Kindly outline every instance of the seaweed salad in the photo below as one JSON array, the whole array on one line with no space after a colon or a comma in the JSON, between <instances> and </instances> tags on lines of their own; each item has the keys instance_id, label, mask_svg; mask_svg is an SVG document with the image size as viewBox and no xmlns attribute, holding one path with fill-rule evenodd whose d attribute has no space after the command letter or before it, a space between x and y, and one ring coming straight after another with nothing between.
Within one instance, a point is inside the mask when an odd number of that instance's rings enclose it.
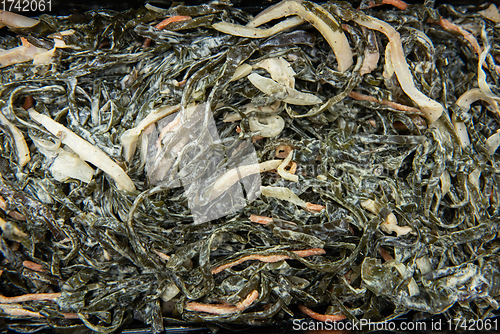
<instances>
[{"instance_id":1,"label":"seaweed salad","mask_svg":"<svg viewBox=\"0 0 500 334\"><path fill-rule=\"evenodd\" d=\"M415 321L439 315L447 319L485 320L497 316L500 298L499 209L500 193L500 14L495 4L453 6L428 0L416 5L397 0L317 3L306 1L285 0L250 13L224 0L197 4L147 5L123 11L98 9L61 16L45 14L35 17L0 11L0 73L0 330L32 333L45 330L111 333L138 322L155 333L181 326L237 328L279 324L296 319L307 321L382 322L403 317Z\"/></svg>"}]
</instances>

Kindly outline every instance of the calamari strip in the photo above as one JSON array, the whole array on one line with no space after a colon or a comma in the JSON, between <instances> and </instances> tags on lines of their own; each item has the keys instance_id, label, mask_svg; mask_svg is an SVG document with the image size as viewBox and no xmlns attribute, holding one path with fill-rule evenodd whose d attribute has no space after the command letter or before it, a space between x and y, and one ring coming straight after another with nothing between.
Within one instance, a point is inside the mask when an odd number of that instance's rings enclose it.
<instances>
[{"instance_id":1,"label":"calamari strip","mask_svg":"<svg viewBox=\"0 0 500 334\"><path fill-rule=\"evenodd\" d=\"M313 311L305 306L299 303L298 307L302 313L306 314L307 315L316 320L324 322L329 321L340 321L347 318L343 315L325 315L317 313Z\"/></svg>"},{"instance_id":2,"label":"calamari strip","mask_svg":"<svg viewBox=\"0 0 500 334\"><path fill-rule=\"evenodd\" d=\"M380 57L380 53L378 47L377 39L375 33L371 31L366 32L368 44L364 52L364 59L360 71L360 75L364 75L370 73L377 68L378 62ZM367 29L364 27L362 28L365 30Z\"/></svg>"},{"instance_id":3,"label":"calamari strip","mask_svg":"<svg viewBox=\"0 0 500 334\"><path fill-rule=\"evenodd\" d=\"M212 200L220 195L241 179L247 176L263 172L269 171L275 169L281 164L282 160L271 160L260 163L250 165L240 166L232 169L223 174L215 183L212 189L212 193L210 199Z\"/></svg>"},{"instance_id":4,"label":"calamari strip","mask_svg":"<svg viewBox=\"0 0 500 334\"><path fill-rule=\"evenodd\" d=\"M21 46L16 47L6 50L0 52L0 68L6 67L11 65L30 61L34 59L36 55L44 54L49 50L42 48L37 47L31 44L23 37L21 37ZM43 60L47 60L44 57ZM37 63L43 63L38 61Z\"/></svg>"},{"instance_id":5,"label":"calamari strip","mask_svg":"<svg viewBox=\"0 0 500 334\"><path fill-rule=\"evenodd\" d=\"M500 23L500 13L498 9L495 4L490 4L490 5L487 9L477 12L486 18L496 23Z\"/></svg>"},{"instance_id":6,"label":"calamari strip","mask_svg":"<svg viewBox=\"0 0 500 334\"><path fill-rule=\"evenodd\" d=\"M156 109L151 112L142 120L139 123L136 127L127 130L121 135L120 140L123 147L123 154L126 161L130 161L133 156L135 152L137 142L141 133L145 129L150 125L156 122L164 117L173 113L180 109L180 105L176 105L174 106L167 106Z\"/></svg>"},{"instance_id":7,"label":"calamari strip","mask_svg":"<svg viewBox=\"0 0 500 334\"><path fill-rule=\"evenodd\" d=\"M132 192L135 191L135 186L129 176L125 173L123 169L107 156L102 150L88 142L64 126L53 120L46 115L40 114L32 108L29 111L30 118L43 125L47 130L60 139L62 143L66 145L74 151L80 158L93 164L109 175L116 183L118 189Z\"/></svg>"},{"instance_id":8,"label":"calamari strip","mask_svg":"<svg viewBox=\"0 0 500 334\"><path fill-rule=\"evenodd\" d=\"M279 175L283 178L290 181L294 182L298 182L298 175L294 175L291 173L285 170L285 167L287 167L291 160L293 154L293 150L291 151L290 151L288 155L278 167L277 170Z\"/></svg>"},{"instance_id":9,"label":"calamari strip","mask_svg":"<svg viewBox=\"0 0 500 334\"><path fill-rule=\"evenodd\" d=\"M224 264L219 266L212 269L212 274L216 274L221 272L227 269L235 266L247 261L252 260L256 260L267 263L272 263L281 261L291 259L288 255L263 255L256 254L252 255L245 256L235 261ZM324 249L318 248L311 249L301 250L295 251L291 251L301 257L306 257L316 255L322 255L326 253Z\"/></svg>"},{"instance_id":10,"label":"calamari strip","mask_svg":"<svg viewBox=\"0 0 500 334\"><path fill-rule=\"evenodd\" d=\"M275 58L269 58L264 60L257 64L257 66L266 70L270 74L272 79L279 83L291 88L295 88L295 78L294 78L296 74L289 62L288 62L282 57L277 57Z\"/></svg>"},{"instance_id":11,"label":"calamari strip","mask_svg":"<svg viewBox=\"0 0 500 334\"><path fill-rule=\"evenodd\" d=\"M500 98L500 97L494 94L491 90L486 80L486 74L484 70L483 69L483 65L490 50L491 46L489 44L484 51L481 54L479 58L478 67L478 82L479 88L482 92L485 95L490 98L495 100L499 100Z\"/></svg>"},{"instance_id":12,"label":"calamari strip","mask_svg":"<svg viewBox=\"0 0 500 334\"><path fill-rule=\"evenodd\" d=\"M25 166L30 160L30 153L24 137L22 132L13 124L0 112L0 124L8 129L12 136L17 155L18 161L21 168Z\"/></svg>"},{"instance_id":13,"label":"calamari strip","mask_svg":"<svg viewBox=\"0 0 500 334\"><path fill-rule=\"evenodd\" d=\"M274 97L278 100L291 104L298 105L312 105L317 104L323 102L320 98L312 94L300 92L294 88L289 87L277 82L272 79L264 77L256 73L252 73L247 77L254 86L264 93Z\"/></svg>"},{"instance_id":14,"label":"calamari strip","mask_svg":"<svg viewBox=\"0 0 500 334\"><path fill-rule=\"evenodd\" d=\"M52 301L61 296L61 293L38 293L34 294L27 294L13 297L9 297L1 296L0 294L0 303L4 304L13 303L19 303L31 301L37 301L48 300Z\"/></svg>"},{"instance_id":15,"label":"calamari strip","mask_svg":"<svg viewBox=\"0 0 500 334\"><path fill-rule=\"evenodd\" d=\"M249 38L266 38L274 35L297 26L305 22L302 18L298 17L292 17L281 22L277 24L270 28L264 29L246 26L243 26L226 22L222 22L213 24L212 28L221 32L232 35L237 36Z\"/></svg>"},{"instance_id":16,"label":"calamari strip","mask_svg":"<svg viewBox=\"0 0 500 334\"><path fill-rule=\"evenodd\" d=\"M336 18L322 7L314 3L292 0L284 0L279 3L263 11L247 24L247 27L257 27L272 20L293 15L297 15L311 24L321 33L332 49L336 57L338 64L338 68L340 72L345 72L353 63L353 55L347 39L341 27ZM335 27L333 30L330 26Z\"/></svg>"},{"instance_id":17,"label":"calamari strip","mask_svg":"<svg viewBox=\"0 0 500 334\"><path fill-rule=\"evenodd\" d=\"M30 28L38 24L41 21L21 15L7 11L0 10L0 27L6 26L10 28Z\"/></svg>"},{"instance_id":18,"label":"calamari strip","mask_svg":"<svg viewBox=\"0 0 500 334\"><path fill-rule=\"evenodd\" d=\"M399 226L398 224L397 217L391 212L386 218L384 222L382 222L380 226L383 231L389 233L396 232L397 236L405 235L413 231L411 227L407 226Z\"/></svg>"},{"instance_id":19,"label":"calamari strip","mask_svg":"<svg viewBox=\"0 0 500 334\"><path fill-rule=\"evenodd\" d=\"M247 64L243 64L239 66L238 66L235 71L233 75L230 80L230 82L236 81L250 74L252 70L253 69L251 65Z\"/></svg>"},{"instance_id":20,"label":"calamari strip","mask_svg":"<svg viewBox=\"0 0 500 334\"><path fill-rule=\"evenodd\" d=\"M188 302L186 305L186 310L191 311L208 313L213 314L228 314L235 313L243 311L249 307L253 303L257 300L259 294L257 290L253 290L243 301L239 302L235 306L227 304L207 304L196 302Z\"/></svg>"},{"instance_id":21,"label":"calamari strip","mask_svg":"<svg viewBox=\"0 0 500 334\"><path fill-rule=\"evenodd\" d=\"M469 90L460 96L457 100L455 104L462 108L464 111L468 111L473 103L479 100L483 100L489 104L493 111L500 115L500 112L498 104L494 99L488 96L481 90L477 88L474 88Z\"/></svg>"},{"instance_id":22,"label":"calamari strip","mask_svg":"<svg viewBox=\"0 0 500 334\"><path fill-rule=\"evenodd\" d=\"M306 202L301 199L289 189L284 187L260 186L262 195L268 197L272 197L290 202L308 210L313 211L320 211L326 208L325 206L317 204L313 204L308 202Z\"/></svg>"},{"instance_id":23,"label":"calamari strip","mask_svg":"<svg viewBox=\"0 0 500 334\"><path fill-rule=\"evenodd\" d=\"M391 61L394 71L403 91L416 103L425 114L428 121L432 123L439 118L444 111L443 105L431 99L417 89L414 83L413 78L405 57L399 33L390 25L388 23L367 15L360 15L352 19L357 23L370 29L376 30L384 34L388 37L390 46L390 59L386 59L386 61Z\"/></svg>"}]
</instances>

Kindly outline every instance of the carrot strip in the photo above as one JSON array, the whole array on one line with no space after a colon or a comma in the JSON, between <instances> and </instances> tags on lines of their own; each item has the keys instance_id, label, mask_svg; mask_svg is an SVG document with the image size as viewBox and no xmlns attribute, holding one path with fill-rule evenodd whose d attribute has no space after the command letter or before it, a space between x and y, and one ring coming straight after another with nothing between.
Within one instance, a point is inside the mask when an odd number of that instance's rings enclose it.
<instances>
[{"instance_id":1,"label":"carrot strip","mask_svg":"<svg viewBox=\"0 0 500 334\"><path fill-rule=\"evenodd\" d=\"M306 208L311 211L316 211L318 212L326 208L325 206L317 204L315 204L307 202L306 204Z\"/></svg>"},{"instance_id":2,"label":"carrot strip","mask_svg":"<svg viewBox=\"0 0 500 334\"><path fill-rule=\"evenodd\" d=\"M273 220L273 219L269 217L261 216L256 215L252 214L249 219L250 219L251 222L257 223L261 224L266 225L274 221Z\"/></svg>"},{"instance_id":3,"label":"carrot strip","mask_svg":"<svg viewBox=\"0 0 500 334\"><path fill-rule=\"evenodd\" d=\"M213 314L223 314L236 313L238 310L235 306L223 304L207 304L196 302L188 302L186 305L186 310L191 311L208 313Z\"/></svg>"},{"instance_id":4,"label":"carrot strip","mask_svg":"<svg viewBox=\"0 0 500 334\"><path fill-rule=\"evenodd\" d=\"M9 297L1 296L0 294L0 303L8 304L9 303L17 303L31 301L52 300L53 300L61 296L61 293L38 293L36 294L27 294L13 297Z\"/></svg>"},{"instance_id":5,"label":"carrot strip","mask_svg":"<svg viewBox=\"0 0 500 334\"><path fill-rule=\"evenodd\" d=\"M170 256L162 252L155 250L152 251L155 253L161 258L167 261L170 259Z\"/></svg>"},{"instance_id":6,"label":"carrot strip","mask_svg":"<svg viewBox=\"0 0 500 334\"><path fill-rule=\"evenodd\" d=\"M348 96L356 100L363 100L389 106L390 107L394 109L403 111L408 112L418 112L418 113L422 112L420 109L404 105L390 101L386 100L379 100L374 97L356 92L353 91L348 94Z\"/></svg>"},{"instance_id":7,"label":"carrot strip","mask_svg":"<svg viewBox=\"0 0 500 334\"><path fill-rule=\"evenodd\" d=\"M478 56L482 53L482 49L473 34L472 34L454 23L453 23L448 20L442 18L436 23L440 25L443 29L460 33L472 46L474 50Z\"/></svg>"},{"instance_id":8,"label":"carrot strip","mask_svg":"<svg viewBox=\"0 0 500 334\"><path fill-rule=\"evenodd\" d=\"M324 249L320 248L312 248L314 249L310 249L294 251L292 252L294 253L301 257L306 257L314 255L322 255L326 253Z\"/></svg>"},{"instance_id":9,"label":"carrot strip","mask_svg":"<svg viewBox=\"0 0 500 334\"><path fill-rule=\"evenodd\" d=\"M298 306L301 312L307 315L316 320L324 322L327 321L340 321L346 318L344 315L326 315L320 314L315 312L303 305L299 304Z\"/></svg>"},{"instance_id":10,"label":"carrot strip","mask_svg":"<svg viewBox=\"0 0 500 334\"><path fill-rule=\"evenodd\" d=\"M44 317L38 312L35 312L26 310L21 307L12 307L12 305L1 305L0 303L0 309L2 309L2 311L8 315L15 316L25 316L35 318L40 318Z\"/></svg>"},{"instance_id":11,"label":"carrot strip","mask_svg":"<svg viewBox=\"0 0 500 334\"><path fill-rule=\"evenodd\" d=\"M242 311L249 307L258 298L259 294L257 290L253 290L243 301L237 303L236 306L225 304L207 304L196 302L188 302L186 305L186 310L191 311L208 313L213 314L226 314L235 313L239 311Z\"/></svg>"},{"instance_id":12,"label":"carrot strip","mask_svg":"<svg viewBox=\"0 0 500 334\"><path fill-rule=\"evenodd\" d=\"M48 271L44 269L43 266L37 263L30 261L23 261L22 265L26 268L30 269L31 270L39 272L46 272Z\"/></svg>"},{"instance_id":13,"label":"carrot strip","mask_svg":"<svg viewBox=\"0 0 500 334\"><path fill-rule=\"evenodd\" d=\"M257 290L253 290L243 301L239 302L236 304L236 308L241 311L245 310L247 308L258 298L259 294Z\"/></svg>"},{"instance_id":14,"label":"carrot strip","mask_svg":"<svg viewBox=\"0 0 500 334\"><path fill-rule=\"evenodd\" d=\"M45 317L38 312L36 312L30 311L22 308L22 306L18 304L0 304L0 309L5 313L12 316L25 316L35 318L42 318ZM78 315L75 313L60 313L67 319L79 319ZM87 314L85 317L88 318Z\"/></svg>"},{"instance_id":15,"label":"carrot strip","mask_svg":"<svg viewBox=\"0 0 500 334\"><path fill-rule=\"evenodd\" d=\"M160 29L160 30L165 28L168 24L175 22L186 20L190 20L193 19L189 16L184 16L176 15L178 16L173 16L165 19L156 25L155 24L155 28ZM149 47L151 42L151 38L146 38L143 44L143 48Z\"/></svg>"},{"instance_id":16,"label":"carrot strip","mask_svg":"<svg viewBox=\"0 0 500 334\"><path fill-rule=\"evenodd\" d=\"M397 8L401 10L406 10L408 6L408 4L401 0L383 0L381 4L378 4L373 1L370 1L368 7L368 8L372 8L378 6L388 4L388 5L392 5Z\"/></svg>"},{"instance_id":17,"label":"carrot strip","mask_svg":"<svg viewBox=\"0 0 500 334\"><path fill-rule=\"evenodd\" d=\"M251 255L245 256L233 262L221 265L212 269L212 274L216 274L221 272L227 269L240 264L247 261L252 260L258 260L262 262L271 263L277 262L285 260L290 259L290 257L286 255L260 255ZM321 255L326 253L324 249L318 248L303 250L296 251L292 251L296 254L301 257L305 257L315 255Z\"/></svg>"}]
</instances>

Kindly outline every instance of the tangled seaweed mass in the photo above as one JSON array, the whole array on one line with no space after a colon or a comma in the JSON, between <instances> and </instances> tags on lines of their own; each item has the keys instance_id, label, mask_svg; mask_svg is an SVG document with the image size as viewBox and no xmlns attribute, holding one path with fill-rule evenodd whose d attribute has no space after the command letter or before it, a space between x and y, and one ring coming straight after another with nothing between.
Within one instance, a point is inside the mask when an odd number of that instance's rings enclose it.
<instances>
[{"instance_id":1,"label":"tangled seaweed mass","mask_svg":"<svg viewBox=\"0 0 500 334\"><path fill-rule=\"evenodd\" d=\"M199 324L225 326L276 324L292 319L384 321L403 316L421 320L440 313L449 319L484 319L496 315L500 296L500 244L496 239L500 223L500 115L499 111L500 57L500 15L495 5L463 6L435 5L433 1L408 5L399 0L321 3L285 0L253 16L223 0L194 6L175 4L166 9L150 5L125 11L96 10L64 16L42 15L35 19L1 11L0 94L0 229L0 328L28 332L51 328L110 333L138 320L157 334L170 326Z\"/></svg>"}]
</instances>

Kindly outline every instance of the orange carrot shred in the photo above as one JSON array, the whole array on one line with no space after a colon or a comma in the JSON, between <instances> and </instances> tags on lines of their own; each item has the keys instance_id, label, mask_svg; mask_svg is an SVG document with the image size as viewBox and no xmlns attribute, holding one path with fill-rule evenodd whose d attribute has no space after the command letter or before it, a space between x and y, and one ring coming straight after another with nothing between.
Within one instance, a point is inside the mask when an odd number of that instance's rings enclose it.
<instances>
[{"instance_id":1,"label":"orange carrot shred","mask_svg":"<svg viewBox=\"0 0 500 334\"><path fill-rule=\"evenodd\" d=\"M344 315L326 315L320 314L315 312L303 305L299 304L298 306L301 312L307 315L316 320L324 322L328 320L329 321L340 321L346 318Z\"/></svg>"},{"instance_id":2,"label":"orange carrot shred","mask_svg":"<svg viewBox=\"0 0 500 334\"><path fill-rule=\"evenodd\" d=\"M256 215L252 214L249 219L250 219L251 222L257 223L261 224L266 225L274 221L273 220L273 219L269 217L261 216Z\"/></svg>"},{"instance_id":3,"label":"orange carrot shred","mask_svg":"<svg viewBox=\"0 0 500 334\"><path fill-rule=\"evenodd\" d=\"M160 29L164 29L167 25L171 23L176 22L193 19L189 16L184 16L176 15L178 16L173 16L165 19L156 25L155 24L155 28ZM146 38L143 44L143 48L149 47L151 40L150 38Z\"/></svg>"}]
</instances>

